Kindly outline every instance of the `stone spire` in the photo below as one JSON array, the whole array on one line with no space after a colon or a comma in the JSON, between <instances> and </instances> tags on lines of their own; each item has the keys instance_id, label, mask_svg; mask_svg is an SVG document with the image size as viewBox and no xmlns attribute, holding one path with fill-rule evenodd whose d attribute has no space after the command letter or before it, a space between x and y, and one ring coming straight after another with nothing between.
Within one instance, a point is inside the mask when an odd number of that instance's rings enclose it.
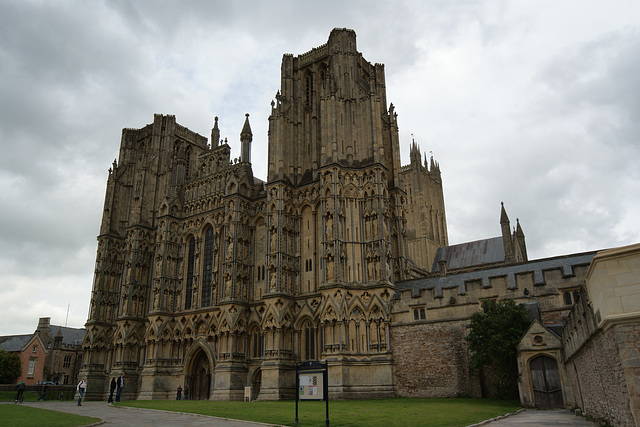
<instances>
[{"instance_id":1,"label":"stone spire","mask_svg":"<svg viewBox=\"0 0 640 427\"><path fill-rule=\"evenodd\" d=\"M250 156L252 137L252 133L249 122L249 115L247 112L243 127L240 135L241 145L241 161L247 163L251 162Z\"/></svg>"},{"instance_id":2,"label":"stone spire","mask_svg":"<svg viewBox=\"0 0 640 427\"><path fill-rule=\"evenodd\" d=\"M212 148L218 146L220 139L220 133L218 125L218 118L216 115L214 118L214 125L211 132L211 139L210 143Z\"/></svg>"},{"instance_id":3,"label":"stone spire","mask_svg":"<svg viewBox=\"0 0 640 427\"><path fill-rule=\"evenodd\" d=\"M501 201L501 215L500 220L505 257L505 264L510 264L515 262L515 257L513 247L513 241L510 228L510 221L504 207L504 203Z\"/></svg>"}]
</instances>

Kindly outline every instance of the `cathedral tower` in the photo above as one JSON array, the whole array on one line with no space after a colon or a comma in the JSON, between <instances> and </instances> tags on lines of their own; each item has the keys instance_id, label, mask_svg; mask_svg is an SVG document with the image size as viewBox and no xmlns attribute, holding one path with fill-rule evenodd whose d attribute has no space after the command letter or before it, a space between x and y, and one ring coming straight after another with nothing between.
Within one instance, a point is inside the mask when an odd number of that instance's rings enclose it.
<instances>
[{"instance_id":1,"label":"cathedral tower","mask_svg":"<svg viewBox=\"0 0 640 427\"><path fill-rule=\"evenodd\" d=\"M100 398L106 378L126 371L128 398L170 398L179 383L188 385L192 399L242 400L244 387L250 385L256 399L281 399L295 396L295 363L317 359L329 363L332 397L394 397L393 352L390 343L391 310L397 282L414 276L427 261L432 246L447 241L439 166L432 160L430 168L421 164L418 146L412 147L411 168L400 166L397 117L393 105L387 105L383 64L370 64L357 50L354 30L333 29L327 43L299 56L283 55L281 87L271 105L269 120L268 182L254 178L251 162L252 133L248 113L239 136L241 149L235 160L215 116L210 141L176 123L174 116L155 115L153 123L140 129L123 129L119 159L109 171L90 311L84 344L85 360L81 373L89 377L88 397ZM407 192L421 203L418 210L407 211Z\"/></svg>"}]
</instances>

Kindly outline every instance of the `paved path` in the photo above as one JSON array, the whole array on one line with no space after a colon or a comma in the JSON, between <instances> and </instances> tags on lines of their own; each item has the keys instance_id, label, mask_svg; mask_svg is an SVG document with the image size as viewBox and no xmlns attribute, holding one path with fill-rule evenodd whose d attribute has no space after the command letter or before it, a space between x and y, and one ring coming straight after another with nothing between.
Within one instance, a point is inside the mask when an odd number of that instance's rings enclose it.
<instances>
[{"instance_id":1,"label":"paved path","mask_svg":"<svg viewBox=\"0 0 640 427\"><path fill-rule=\"evenodd\" d=\"M542 410L528 409L501 419L482 424L483 426L494 427L512 426L521 427L541 427L545 426L554 427L564 426L585 427L593 427L598 425L583 418L567 410L558 409L548 410Z\"/></svg>"},{"instance_id":2,"label":"paved path","mask_svg":"<svg viewBox=\"0 0 640 427\"><path fill-rule=\"evenodd\" d=\"M272 424L258 423L192 414L115 406L109 405L105 402L91 401L83 402L81 407L75 402L53 402L24 402L25 405L99 418L103 420L105 426L142 426L165 427L186 426L245 427L261 427L272 426Z\"/></svg>"}]
</instances>

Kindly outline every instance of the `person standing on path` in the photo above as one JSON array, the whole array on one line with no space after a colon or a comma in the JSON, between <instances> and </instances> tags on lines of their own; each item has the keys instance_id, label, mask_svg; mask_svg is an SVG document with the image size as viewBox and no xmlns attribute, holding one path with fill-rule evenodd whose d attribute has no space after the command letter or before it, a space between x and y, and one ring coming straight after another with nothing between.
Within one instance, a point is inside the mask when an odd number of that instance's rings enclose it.
<instances>
[{"instance_id":1,"label":"person standing on path","mask_svg":"<svg viewBox=\"0 0 640 427\"><path fill-rule=\"evenodd\" d=\"M85 391L87 386L86 376L78 383L77 387L77 391L79 395L78 402L77 406L82 406L81 402Z\"/></svg>"},{"instance_id":2,"label":"person standing on path","mask_svg":"<svg viewBox=\"0 0 640 427\"><path fill-rule=\"evenodd\" d=\"M182 388L180 385L178 385L177 390L176 400L181 400Z\"/></svg>"},{"instance_id":3,"label":"person standing on path","mask_svg":"<svg viewBox=\"0 0 640 427\"><path fill-rule=\"evenodd\" d=\"M120 402L121 394L123 388L125 383L124 376L125 375L123 371L117 381L117 385L116 402Z\"/></svg>"},{"instance_id":4,"label":"person standing on path","mask_svg":"<svg viewBox=\"0 0 640 427\"><path fill-rule=\"evenodd\" d=\"M114 399L114 393L117 386L117 385L115 377L112 377L110 384L110 394L108 399L108 403L113 403Z\"/></svg>"},{"instance_id":5,"label":"person standing on path","mask_svg":"<svg viewBox=\"0 0 640 427\"><path fill-rule=\"evenodd\" d=\"M188 400L188 395L189 389L187 384L185 383L183 391L184 393L184 399L182 400Z\"/></svg>"}]
</instances>

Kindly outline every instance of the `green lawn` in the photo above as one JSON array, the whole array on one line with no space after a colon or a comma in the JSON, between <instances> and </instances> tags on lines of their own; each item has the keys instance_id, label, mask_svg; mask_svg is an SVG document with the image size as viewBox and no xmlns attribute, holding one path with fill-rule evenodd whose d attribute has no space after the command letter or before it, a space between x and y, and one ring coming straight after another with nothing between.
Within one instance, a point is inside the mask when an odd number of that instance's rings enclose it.
<instances>
[{"instance_id":1,"label":"green lawn","mask_svg":"<svg viewBox=\"0 0 640 427\"><path fill-rule=\"evenodd\" d=\"M447 399L396 398L375 400L341 400L329 401L329 419L331 427L346 426L401 426L405 427L416 426L465 426L498 416L517 411L520 407L519 402L483 399L456 398ZM133 407L195 413L221 417L285 425L295 425L295 401L224 402L220 401L159 401L125 401L118 404ZM325 417L325 402L308 401L299 403L299 426L313 426L324 425Z\"/></svg>"},{"instance_id":2,"label":"green lawn","mask_svg":"<svg viewBox=\"0 0 640 427\"><path fill-rule=\"evenodd\" d=\"M40 426L63 427L83 426L101 421L97 418L71 414L16 404L0 404L0 425L10 427Z\"/></svg>"},{"instance_id":3,"label":"green lawn","mask_svg":"<svg viewBox=\"0 0 640 427\"><path fill-rule=\"evenodd\" d=\"M17 393L18 392L12 391L0 391L0 401L13 401ZM23 401L37 401L40 394L36 392L25 391L23 395Z\"/></svg>"}]
</instances>

